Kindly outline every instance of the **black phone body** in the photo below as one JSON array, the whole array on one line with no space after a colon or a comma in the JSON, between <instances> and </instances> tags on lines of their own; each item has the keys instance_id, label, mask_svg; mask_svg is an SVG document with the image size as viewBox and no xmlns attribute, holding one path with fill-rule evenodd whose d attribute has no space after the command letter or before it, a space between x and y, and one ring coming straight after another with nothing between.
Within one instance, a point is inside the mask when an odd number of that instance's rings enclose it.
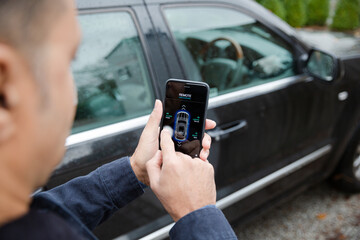
<instances>
[{"instance_id":1,"label":"black phone body","mask_svg":"<svg viewBox=\"0 0 360 240\"><path fill-rule=\"evenodd\" d=\"M175 146L175 150L189 155L194 158L199 156L202 146L202 141L205 129L205 124L209 95L209 87L206 83L174 79L169 79L166 83L166 90L164 104L164 108L161 126L161 131L165 125L173 128L173 134L172 139Z\"/></svg>"}]
</instances>

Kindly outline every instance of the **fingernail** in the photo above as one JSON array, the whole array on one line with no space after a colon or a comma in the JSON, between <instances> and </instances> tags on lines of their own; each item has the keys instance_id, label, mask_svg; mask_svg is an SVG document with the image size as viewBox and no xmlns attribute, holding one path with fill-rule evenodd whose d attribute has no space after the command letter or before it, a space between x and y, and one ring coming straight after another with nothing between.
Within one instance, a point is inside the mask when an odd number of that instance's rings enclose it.
<instances>
[{"instance_id":1,"label":"fingernail","mask_svg":"<svg viewBox=\"0 0 360 240\"><path fill-rule=\"evenodd\" d=\"M154 105L154 109L159 105L160 101L161 100L156 99Z\"/></svg>"},{"instance_id":2,"label":"fingernail","mask_svg":"<svg viewBox=\"0 0 360 240\"><path fill-rule=\"evenodd\" d=\"M173 129L169 126L164 126L163 129L163 131L167 131L170 135L171 137L173 133Z\"/></svg>"}]
</instances>

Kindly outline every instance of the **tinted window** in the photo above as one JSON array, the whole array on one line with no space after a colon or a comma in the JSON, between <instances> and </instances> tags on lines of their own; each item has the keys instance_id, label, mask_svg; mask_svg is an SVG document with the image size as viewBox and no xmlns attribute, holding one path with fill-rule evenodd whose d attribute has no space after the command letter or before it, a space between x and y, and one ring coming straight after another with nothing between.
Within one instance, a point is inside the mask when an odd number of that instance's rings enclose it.
<instances>
[{"instance_id":1,"label":"tinted window","mask_svg":"<svg viewBox=\"0 0 360 240\"><path fill-rule=\"evenodd\" d=\"M115 13L108 13L81 15L79 18L82 30L83 40L77 55L76 59L73 63L72 68L78 91L78 96L79 100L73 132L78 132L126 120L148 114L151 110L154 99L153 93L141 43L134 23L131 15L126 12L119 12Z\"/></svg>"},{"instance_id":2,"label":"tinted window","mask_svg":"<svg viewBox=\"0 0 360 240\"><path fill-rule=\"evenodd\" d=\"M182 7L180 8L171 8L165 9L165 16L176 41L177 47L188 77L192 80L207 82L211 88L211 92L210 96L214 96L232 91L257 85L294 75L293 66L293 57L291 51L291 47L284 41L256 20L235 10L225 8L213 7Z\"/></svg>"}]
</instances>

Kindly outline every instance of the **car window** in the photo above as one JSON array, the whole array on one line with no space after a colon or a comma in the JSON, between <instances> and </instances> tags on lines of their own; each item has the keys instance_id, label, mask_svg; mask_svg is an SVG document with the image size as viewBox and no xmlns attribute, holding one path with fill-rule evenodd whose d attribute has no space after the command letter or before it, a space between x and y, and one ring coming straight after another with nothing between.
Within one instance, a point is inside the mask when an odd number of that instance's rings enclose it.
<instances>
[{"instance_id":1,"label":"car window","mask_svg":"<svg viewBox=\"0 0 360 240\"><path fill-rule=\"evenodd\" d=\"M292 47L262 24L256 20L242 13L232 9L215 7L203 7L196 6L192 7L187 7L165 8L164 13L166 19L174 37L176 45L186 72L189 79L197 81L203 81L208 83L211 89L210 96L215 96L236 90L253 86L287 77L294 75Z\"/></svg>"},{"instance_id":2,"label":"car window","mask_svg":"<svg viewBox=\"0 0 360 240\"><path fill-rule=\"evenodd\" d=\"M154 101L154 97L149 75L138 33L132 17L128 12L116 12L114 13L103 13L80 15L79 20L82 30L82 42L75 60L72 65L72 69L78 91L78 105L75 120L73 127L73 133L75 133L142 116L150 113Z\"/></svg>"}]
</instances>

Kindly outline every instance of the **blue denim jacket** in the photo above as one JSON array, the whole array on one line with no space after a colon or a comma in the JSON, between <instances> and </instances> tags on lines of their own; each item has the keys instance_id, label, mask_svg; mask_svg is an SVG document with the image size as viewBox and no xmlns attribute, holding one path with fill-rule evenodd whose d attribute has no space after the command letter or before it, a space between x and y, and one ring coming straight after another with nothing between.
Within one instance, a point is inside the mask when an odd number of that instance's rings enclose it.
<instances>
[{"instance_id":1,"label":"blue denim jacket","mask_svg":"<svg viewBox=\"0 0 360 240\"><path fill-rule=\"evenodd\" d=\"M107 219L120 208L127 204L144 193L144 186L136 177L131 167L128 156L104 165L87 175L76 178L66 183L51 190L36 194L33 199L32 208L39 209L47 209L55 212L63 218L74 228L87 239L97 239L90 231ZM211 204L185 216L178 221L171 230L169 234L171 239L237 239L231 227L221 211Z\"/></svg>"}]
</instances>

